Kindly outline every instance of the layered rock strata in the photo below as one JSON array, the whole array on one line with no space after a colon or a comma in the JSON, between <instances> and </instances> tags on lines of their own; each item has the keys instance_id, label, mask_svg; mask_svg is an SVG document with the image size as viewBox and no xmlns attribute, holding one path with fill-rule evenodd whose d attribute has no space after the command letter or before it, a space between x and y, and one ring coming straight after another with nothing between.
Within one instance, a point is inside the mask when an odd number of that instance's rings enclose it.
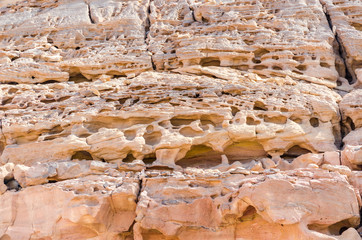
<instances>
[{"instance_id":1,"label":"layered rock strata","mask_svg":"<svg viewBox=\"0 0 362 240\"><path fill-rule=\"evenodd\" d=\"M359 1L306 0L264 1L211 1L177 0L97 1L42 0L38 1L15 1L10 5L0 2L0 199L0 239L111 239L264 239L359 239L362 184L362 110L362 94L359 74L361 57Z\"/></svg>"},{"instance_id":2,"label":"layered rock strata","mask_svg":"<svg viewBox=\"0 0 362 240\"><path fill-rule=\"evenodd\" d=\"M140 160L148 161L157 160L153 164L173 166L178 161L202 153L219 162L221 154L225 154L230 161L264 157L268 155L277 157L286 153L291 158L307 152L317 153L336 150L335 140L339 138L339 115L337 101L341 98L327 87L298 82L288 78L274 78L262 79L254 74L241 75L240 72L209 67L210 72L223 78L198 77L161 73L145 73L131 80L125 79L116 79L111 81L75 84L59 83L33 86L25 85L2 85L3 132L2 139L3 152L0 159L2 163L18 163L30 166L37 162L46 162L76 158L79 152L82 158L102 160L109 162Z\"/></svg>"},{"instance_id":3,"label":"layered rock strata","mask_svg":"<svg viewBox=\"0 0 362 240\"><path fill-rule=\"evenodd\" d=\"M333 51L333 38L319 1L244 1L191 1L180 0L166 1L158 0L151 2L149 45L149 49L153 54L152 58L158 70L194 66L192 65L230 67L242 70L255 72L265 76L289 76L307 81L320 83L330 86L334 85L338 76L335 66L335 57Z\"/></svg>"},{"instance_id":4,"label":"layered rock strata","mask_svg":"<svg viewBox=\"0 0 362 240\"><path fill-rule=\"evenodd\" d=\"M75 1L41 1L21 2L1 10L0 21L0 61L1 65L0 72L0 82L34 83L50 81L83 81L104 75L111 76L117 75L132 76L146 70L152 69L151 58L146 51L147 47L144 40L146 32L148 0L142 1L86 1L79 0Z\"/></svg>"}]
</instances>

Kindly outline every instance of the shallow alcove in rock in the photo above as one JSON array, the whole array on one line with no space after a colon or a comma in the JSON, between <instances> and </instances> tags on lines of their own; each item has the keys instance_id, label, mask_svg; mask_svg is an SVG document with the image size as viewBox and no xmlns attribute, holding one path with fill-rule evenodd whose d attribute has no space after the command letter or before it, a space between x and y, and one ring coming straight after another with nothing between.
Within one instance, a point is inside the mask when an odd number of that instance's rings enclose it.
<instances>
[{"instance_id":1,"label":"shallow alcove in rock","mask_svg":"<svg viewBox=\"0 0 362 240\"><path fill-rule=\"evenodd\" d=\"M143 164L150 165L154 162L156 161L156 156L153 152L152 154L149 154L145 155L143 159L141 160L145 163Z\"/></svg>"},{"instance_id":2,"label":"shallow alcove in rock","mask_svg":"<svg viewBox=\"0 0 362 240\"><path fill-rule=\"evenodd\" d=\"M300 145L296 145L288 149L281 157L282 158L286 160L291 161L295 158L299 156L305 154L313 152L305 148L298 146Z\"/></svg>"},{"instance_id":3,"label":"shallow alcove in rock","mask_svg":"<svg viewBox=\"0 0 362 240\"><path fill-rule=\"evenodd\" d=\"M71 160L77 159L80 160L93 160L93 158L91 154L87 151L78 151L76 152L72 155Z\"/></svg>"},{"instance_id":4,"label":"shallow alcove in rock","mask_svg":"<svg viewBox=\"0 0 362 240\"><path fill-rule=\"evenodd\" d=\"M245 142L241 142L235 143L225 148L224 153L227 157L229 161L229 163L235 162L236 161L245 162L264 157L267 157L267 154L261 144L255 141L243 141Z\"/></svg>"},{"instance_id":5,"label":"shallow alcove in rock","mask_svg":"<svg viewBox=\"0 0 362 240\"><path fill-rule=\"evenodd\" d=\"M203 145L195 145L193 146L192 146L190 150L189 150L184 158L176 162L176 164L184 168L190 167L205 168L209 168L214 167L220 164L221 164L221 157L222 153L215 151L210 147Z\"/></svg>"},{"instance_id":6,"label":"shallow alcove in rock","mask_svg":"<svg viewBox=\"0 0 362 240\"><path fill-rule=\"evenodd\" d=\"M125 158L121 161L127 163L131 163L137 158L134 157L132 153L128 153L130 154L127 154L126 158Z\"/></svg>"},{"instance_id":7,"label":"shallow alcove in rock","mask_svg":"<svg viewBox=\"0 0 362 240\"><path fill-rule=\"evenodd\" d=\"M15 180L12 176L11 178L6 178L4 179L4 183L7 187L8 190L14 190L18 191L21 187L18 182L19 181Z\"/></svg>"}]
</instances>

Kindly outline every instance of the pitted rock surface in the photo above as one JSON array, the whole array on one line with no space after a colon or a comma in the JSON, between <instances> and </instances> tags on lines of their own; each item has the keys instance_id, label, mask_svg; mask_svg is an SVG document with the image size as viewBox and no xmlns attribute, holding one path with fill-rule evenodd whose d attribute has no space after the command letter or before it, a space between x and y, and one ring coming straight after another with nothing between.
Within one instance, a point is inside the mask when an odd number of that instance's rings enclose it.
<instances>
[{"instance_id":1,"label":"pitted rock surface","mask_svg":"<svg viewBox=\"0 0 362 240\"><path fill-rule=\"evenodd\" d=\"M259 0L102 0L46 0L16 1L0 0L0 199L0 240L32 239L71 239L139 240L232 239L255 240L276 239L361 240L362 228L360 223L362 183L362 79L361 2L356 0L285 0L281 1Z\"/></svg>"}]
</instances>

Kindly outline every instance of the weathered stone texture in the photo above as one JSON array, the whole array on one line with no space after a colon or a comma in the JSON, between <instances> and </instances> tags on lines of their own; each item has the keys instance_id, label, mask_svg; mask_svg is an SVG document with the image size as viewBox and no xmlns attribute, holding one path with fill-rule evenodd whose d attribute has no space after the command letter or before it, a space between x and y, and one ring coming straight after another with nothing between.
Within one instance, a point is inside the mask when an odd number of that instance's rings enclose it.
<instances>
[{"instance_id":1,"label":"weathered stone texture","mask_svg":"<svg viewBox=\"0 0 362 240\"><path fill-rule=\"evenodd\" d=\"M34 240L79 239L121 240L247 239L358 240L362 234L360 215L362 184L362 93L360 1L326 0L199 0L101 0L54 0L6 1L0 1L0 240L30 239Z\"/></svg>"},{"instance_id":2,"label":"weathered stone texture","mask_svg":"<svg viewBox=\"0 0 362 240\"><path fill-rule=\"evenodd\" d=\"M85 78L90 79L98 78L103 75L117 75L132 76L146 70L152 69L151 59L146 51L145 36L146 32L148 0L140 1L93 1L87 2L79 0L75 1L62 1L34 1L30 4L23 2L1 9L0 20L0 82L33 83L51 81L81 81Z\"/></svg>"},{"instance_id":3,"label":"weathered stone texture","mask_svg":"<svg viewBox=\"0 0 362 240\"><path fill-rule=\"evenodd\" d=\"M343 226L347 227L355 224L359 217L357 200L351 201L346 199L354 199L355 193L344 177L336 173L330 173L320 170L306 170L287 171L282 174L278 173L272 173L261 175L245 175L236 174L222 175L190 170L187 175L167 176L161 176L144 179L140 200L137 207L137 221L135 227L135 235L142 235L144 239L185 239L215 237L219 239L333 239L315 231L322 232L326 234L336 234L336 230Z\"/></svg>"},{"instance_id":4,"label":"weathered stone texture","mask_svg":"<svg viewBox=\"0 0 362 240\"><path fill-rule=\"evenodd\" d=\"M156 163L172 166L176 160L183 159L189 151L190 158L194 151L214 152L215 161L220 161L220 154L225 154L231 160L254 157L279 156L291 149L288 154L294 157L301 153L332 151L336 150L334 133L339 132L339 114L336 102L340 97L326 87L297 82L290 79L274 78L263 80L256 75L236 75L230 80L201 77L184 76L177 74L145 73L135 78L130 82L126 79L118 79L114 81L76 84L58 83L31 87L27 85L2 85L2 99L7 121L3 123L3 153L0 160L4 163L11 162L30 166L36 162L46 162L60 160L70 160L77 151L88 151L90 158L112 161L128 160L126 156L138 159L157 158ZM219 69L212 69L216 75L228 74ZM161 157L165 151L167 160Z\"/></svg>"},{"instance_id":5,"label":"weathered stone texture","mask_svg":"<svg viewBox=\"0 0 362 240\"><path fill-rule=\"evenodd\" d=\"M314 0L302 1L250 1L246 0L224 1L208 1L178 0L168 1L159 0L151 2L149 49L153 54L153 60L158 69L172 69L194 65L231 67L242 70L255 72L265 76L290 76L297 79L333 86L338 76L335 67L335 57L333 51L333 37L319 2Z\"/></svg>"},{"instance_id":6,"label":"weathered stone texture","mask_svg":"<svg viewBox=\"0 0 362 240\"><path fill-rule=\"evenodd\" d=\"M13 192L9 191L2 195L0 197L2 203L8 203L1 210L0 233L3 239L114 239L118 239L123 232L127 232L132 225L135 217L136 200L139 189L139 184L137 178L132 178L91 175L87 177L69 180L61 182L28 187L18 192Z\"/></svg>"}]
</instances>

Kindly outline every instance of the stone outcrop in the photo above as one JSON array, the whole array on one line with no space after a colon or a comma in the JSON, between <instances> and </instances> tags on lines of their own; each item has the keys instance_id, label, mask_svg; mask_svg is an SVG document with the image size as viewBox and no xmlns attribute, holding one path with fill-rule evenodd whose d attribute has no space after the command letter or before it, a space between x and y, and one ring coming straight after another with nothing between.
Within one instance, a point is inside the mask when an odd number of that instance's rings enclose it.
<instances>
[{"instance_id":1,"label":"stone outcrop","mask_svg":"<svg viewBox=\"0 0 362 240\"><path fill-rule=\"evenodd\" d=\"M28 1L0 1L0 200L0 240L29 239L88 239L127 240L166 239L170 240L199 239L293 239L358 240L362 234L360 219L362 184L362 129L361 6L360 1L314 0L231 0L139 0L135 1L97 0L32 0Z\"/></svg>"},{"instance_id":2,"label":"stone outcrop","mask_svg":"<svg viewBox=\"0 0 362 240\"><path fill-rule=\"evenodd\" d=\"M354 226L358 221L359 215L357 198L353 202L349 200L355 198L355 193L343 176L336 173L330 173L320 170L303 170L287 171L282 174L272 172L260 175L243 175L234 173L226 174L208 173L189 170L186 175L147 177L143 180L143 187L137 209L137 221L135 225L135 235L142 235L144 239L162 239L166 237L173 239L201 239L205 238L230 239L330 239L325 234L338 234L340 228ZM346 240L347 232L339 237ZM182 214L186 211L190 214Z\"/></svg>"},{"instance_id":3,"label":"stone outcrop","mask_svg":"<svg viewBox=\"0 0 362 240\"><path fill-rule=\"evenodd\" d=\"M117 237L127 232L134 222L137 196L139 189L138 179L119 175L117 176L95 175L48 184L28 187L18 192L13 192L9 191L0 196L2 203L7 203L5 207L0 209L1 215L0 233L3 239L91 239L97 237L100 239L120 239Z\"/></svg>"},{"instance_id":4,"label":"stone outcrop","mask_svg":"<svg viewBox=\"0 0 362 240\"><path fill-rule=\"evenodd\" d=\"M2 144L4 148L0 159L2 163L24 164L30 166L35 163L75 159L95 159L109 162L139 160L151 161L156 160L153 164L173 166L177 161L194 157L199 152L207 155L218 163L221 159L220 155L225 154L230 161L245 159L265 157L269 154L276 157L285 154L291 157L310 152L316 153L337 150L334 142L338 137L340 120L337 102L341 97L326 87L298 82L288 78L274 78L262 79L254 74L241 75L238 71L224 71L219 68L210 68L209 72L224 79L203 76L199 77L160 73L144 73L130 81L126 79L118 79L110 81L77 84L61 83L48 84L30 88L29 85L5 85L1 88L4 114Z\"/></svg>"},{"instance_id":5,"label":"stone outcrop","mask_svg":"<svg viewBox=\"0 0 362 240\"><path fill-rule=\"evenodd\" d=\"M87 1L79 0L75 1L32 1L30 5L26 2L21 2L1 10L0 21L1 40L0 47L0 81L7 83L11 82L24 83L35 83L51 81L85 81L89 79L98 78L103 75L112 76L116 75L133 76L143 71L152 69L151 59L146 50L145 38L147 21L147 12L148 0L142 1Z\"/></svg>"},{"instance_id":6,"label":"stone outcrop","mask_svg":"<svg viewBox=\"0 0 362 240\"><path fill-rule=\"evenodd\" d=\"M333 35L329 28L327 20L323 15L322 7L318 1L311 0L305 1L292 1L288 0L280 1L210 1L174 0L170 1L159 0L150 2L150 18L149 49L153 55L152 58L158 70L165 69L172 69L194 65L231 67L260 74L264 76L288 76L306 81L316 82L330 86L334 86L338 76L335 66L335 57L333 51Z\"/></svg>"}]
</instances>

